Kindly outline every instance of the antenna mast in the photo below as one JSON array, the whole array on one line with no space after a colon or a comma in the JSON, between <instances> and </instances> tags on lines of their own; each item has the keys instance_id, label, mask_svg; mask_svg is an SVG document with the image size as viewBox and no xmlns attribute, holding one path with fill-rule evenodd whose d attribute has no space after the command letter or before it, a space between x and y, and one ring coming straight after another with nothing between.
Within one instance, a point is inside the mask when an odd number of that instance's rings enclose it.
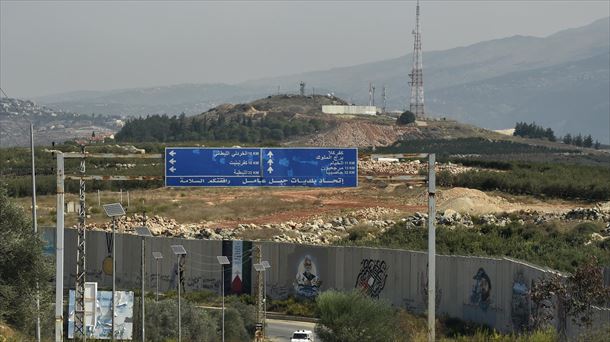
<instances>
[{"instance_id":1,"label":"antenna mast","mask_svg":"<svg viewBox=\"0 0 610 342\"><path fill-rule=\"evenodd\" d=\"M420 118L425 117L424 106L423 72L420 24L420 11L419 0L418 0L416 8L416 27L413 31L414 39L414 45L412 65L412 70L409 75L411 79L410 84L411 88L410 105L409 110Z\"/></svg>"}]
</instances>

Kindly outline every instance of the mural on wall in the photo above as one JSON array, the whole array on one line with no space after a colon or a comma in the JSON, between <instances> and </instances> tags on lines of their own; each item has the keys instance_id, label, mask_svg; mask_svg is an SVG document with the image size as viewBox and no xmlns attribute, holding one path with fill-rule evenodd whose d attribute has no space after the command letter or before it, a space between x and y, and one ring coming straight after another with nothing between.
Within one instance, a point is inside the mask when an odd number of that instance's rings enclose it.
<instances>
[{"instance_id":1,"label":"mural on wall","mask_svg":"<svg viewBox=\"0 0 610 342\"><path fill-rule=\"evenodd\" d=\"M422 301L422 310L427 310L428 300L428 264L426 264L426 272L420 272L418 276L419 278L419 285L420 283L419 290L421 295ZM436 277L435 286L435 308L438 309L442 298L442 289L440 288L439 281L438 277Z\"/></svg>"},{"instance_id":2,"label":"mural on wall","mask_svg":"<svg viewBox=\"0 0 610 342\"><path fill-rule=\"evenodd\" d=\"M386 280L388 276L388 267L384 260L364 259L360 262L361 266L360 271L356 279L355 288L359 291L373 298L379 298L381 291L385 288Z\"/></svg>"},{"instance_id":3,"label":"mural on wall","mask_svg":"<svg viewBox=\"0 0 610 342\"><path fill-rule=\"evenodd\" d=\"M54 255L56 246L55 245L55 230L46 229L42 229L41 237L43 242L43 253L50 256Z\"/></svg>"},{"instance_id":4,"label":"mural on wall","mask_svg":"<svg viewBox=\"0 0 610 342\"><path fill-rule=\"evenodd\" d=\"M522 271L520 271L515 275L512 287L511 310L511 318L514 330L517 331L524 331L528 329L530 324L531 311L530 306L530 291L528 287Z\"/></svg>"},{"instance_id":5,"label":"mural on wall","mask_svg":"<svg viewBox=\"0 0 610 342\"><path fill-rule=\"evenodd\" d=\"M186 275L186 259L187 255L180 255L179 259L179 263L174 263L168 290L177 290L177 279L181 280L180 281L180 285L182 293L186 293L185 283Z\"/></svg>"},{"instance_id":6,"label":"mural on wall","mask_svg":"<svg viewBox=\"0 0 610 342\"><path fill-rule=\"evenodd\" d=\"M477 272L473 278L475 280L470 296L470 303L474 305L478 305L484 312L490 307L491 301L491 294L492 286L491 281L489 277L483 268L479 268Z\"/></svg>"},{"instance_id":7,"label":"mural on wall","mask_svg":"<svg viewBox=\"0 0 610 342\"><path fill-rule=\"evenodd\" d=\"M105 236L106 240L106 244L107 256L103 259L102 264L102 271L107 275L112 275L112 247L113 241L112 234L106 231Z\"/></svg>"},{"instance_id":8,"label":"mural on wall","mask_svg":"<svg viewBox=\"0 0 610 342\"><path fill-rule=\"evenodd\" d=\"M297 297L314 298L318 295L322 282L318 275L318 270L316 264L312 259L313 259L310 255L306 255L298 264L296 279L294 286Z\"/></svg>"},{"instance_id":9,"label":"mural on wall","mask_svg":"<svg viewBox=\"0 0 610 342\"><path fill-rule=\"evenodd\" d=\"M222 243L222 254L227 257L231 261L231 265L223 265L223 272L225 272L225 281L224 285L226 294L251 294L251 275L252 263L251 259L252 253L252 241L230 240L224 240Z\"/></svg>"}]
</instances>

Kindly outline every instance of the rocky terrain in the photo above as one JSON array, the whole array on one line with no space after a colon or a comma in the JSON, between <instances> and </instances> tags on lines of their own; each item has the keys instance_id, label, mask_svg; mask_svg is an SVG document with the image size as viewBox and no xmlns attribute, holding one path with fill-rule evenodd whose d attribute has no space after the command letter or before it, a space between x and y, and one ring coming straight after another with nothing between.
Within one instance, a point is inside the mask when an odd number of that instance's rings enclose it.
<instances>
[{"instance_id":1,"label":"rocky terrain","mask_svg":"<svg viewBox=\"0 0 610 342\"><path fill-rule=\"evenodd\" d=\"M419 174L423 171L427 170L427 164L418 160L399 162L376 161L370 160L360 160L358 163L359 174L364 175L415 175ZM472 170L476 168L450 163L436 163L436 172L449 172L452 174L456 174Z\"/></svg>"},{"instance_id":2,"label":"rocky terrain","mask_svg":"<svg viewBox=\"0 0 610 342\"><path fill-rule=\"evenodd\" d=\"M122 126L123 122L120 117L94 116L86 116L68 112L54 110L44 106L40 106L34 102L10 98L0 98L0 147L29 146L30 142L29 135L29 126L31 121L34 125L35 143L39 145L49 145L53 142L63 142L70 139L90 137L95 131L97 138L111 136Z\"/></svg>"},{"instance_id":3,"label":"rocky terrain","mask_svg":"<svg viewBox=\"0 0 610 342\"><path fill-rule=\"evenodd\" d=\"M260 232L269 237L262 240L311 244L329 244L347 237L353 231L372 238L384 232L398 222L406 222L406 229L426 229L428 214L419 212L401 218L399 210L381 207L370 207L331 217L314 217L302 222L289 221L269 224L239 223L233 227L221 228L214 222L202 222L190 224L179 224L173 219L155 216L146 219L146 224L155 236L179 237L193 239L251 239ZM486 214L474 217L467 213L460 213L449 208L436 214L436 225L453 229L469 229L477 225L490 224L504 226L512 223L540 225L552 221L572 222L591 221L602 222L606 227L604 231L592 234L592 239L610 239L610 203L601 203L591 208L575 208L559 213L524 211L514 213ZM118 231L135 234L135 228L144 224L144 216L137 214L118 219L117 226ZM99 225L88 225L86 229L103 230L111 230L110 222Z\"/></svg>"}]
</instances>

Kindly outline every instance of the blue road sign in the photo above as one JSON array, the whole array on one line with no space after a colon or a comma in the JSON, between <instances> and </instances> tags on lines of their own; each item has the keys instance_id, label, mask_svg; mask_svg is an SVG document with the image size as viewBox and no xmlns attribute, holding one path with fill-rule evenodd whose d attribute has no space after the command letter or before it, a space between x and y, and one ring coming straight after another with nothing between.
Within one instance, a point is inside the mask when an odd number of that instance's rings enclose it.
<instances>
[{"instance_id":1,"label":"blue road sign","mask_svg":"<svg viewBox=\"0 0 610 342\"><path fill-rule=\"evenodd\" d=\"M208 148L168 147L165 151L165 185L171 187L214 186L298 186L321 187L357 187L357 149L353 148Z\"/></svg>"}]
</instances>

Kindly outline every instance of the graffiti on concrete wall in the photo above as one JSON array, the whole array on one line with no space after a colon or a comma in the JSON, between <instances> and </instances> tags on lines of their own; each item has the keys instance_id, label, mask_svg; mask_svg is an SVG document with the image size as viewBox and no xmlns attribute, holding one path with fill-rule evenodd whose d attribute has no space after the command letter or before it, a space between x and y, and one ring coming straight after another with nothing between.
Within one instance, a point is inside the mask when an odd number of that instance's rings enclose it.
<instances>
[{"instance_id":1,"label":"graffiti on concrete wall","mask_svg":"<svg viewBox=\"0 0 610 342\"><path fill-rule=\"evenodd\" d=\"M318 295L322 282L318 275L318 271L317 266L313 259L310 255L306 255L298 264L296 277L294 286L297 297L310 298L314 298Z\"/></svg>"},{"instance_id":2,"label":"graffiti on concrete wall","mask_svg":"<svg viewBox=\"0 0 610 342\"><path fill-rule=\"evenodd\" d=\"M511 318L514 331L523 331L527 330L530 324L531 311L530 300L530 291L522 271L520 271L515 275L512 287L511 310Z\"/></svg>"},{"instance_id":3,"label":"graffiti on concrete wall","mask_svg":"<svg viewBox=\"0 0 610 342\"><path fill-rule=\"evenodd\" d=\"M372 259L363 259L360 264L361 266L360 271L356 279L355 288L362 293L374 298L379 298L380 293L385 287L388 274L388 266L385 261Z\"/></svg>"},{"instance_id":4,"label":"graffiti on concrete wall","mask_svg":"<svg viewBox=\"0 0 610 342\"><path fill-rule=\"evenodd\" d=\"M288 297L290 293L290 287L283 284L278 283L274 283L274 284L267 285L268 296L272 298L273 299L284 299Z\"/></svg>"},{"instance_id":5,"label":"graffiti on concrete wall","mask_svg":"<svg viewBox=\"0 0 610 342\"><path fill-rule=\"evenodd\" d=\"M427 310L428 300L428 283L429 285L428 276L428 264L426 264L426 272L419 272L418 276L419 278L419 290L422 300L422 310ZM440 305L442 297L442 289L440 288L439 281L438 277L436 277L435 286L435 308L438 309Z\"/></svg>"},{"instance_id":6,"label":"graffiti on concrete wall","mask_svg":"<svg viewBox=\"0 0 610 342\"><path fill-rule=\"evenodd\" d=\"M473 277L474 283L471 291L470 298L470 304L477 305L485 312L490 306L491 302L491 294L492 286L491 281L489 277L483 268L479 268L477 272Z\"/></svg>"}]
</instances>

